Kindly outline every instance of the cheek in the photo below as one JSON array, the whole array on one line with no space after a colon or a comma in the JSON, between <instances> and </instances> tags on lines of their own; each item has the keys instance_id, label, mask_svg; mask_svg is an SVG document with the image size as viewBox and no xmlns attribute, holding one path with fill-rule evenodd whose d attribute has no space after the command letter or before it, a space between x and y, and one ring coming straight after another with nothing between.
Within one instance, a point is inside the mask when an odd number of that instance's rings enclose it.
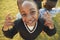
<instances>
[{"instance_id":1,"label":"cheek","mask_svg":"<svg viewBox=\"0 0 60 40\"><path fill-rule=\"evenodd\" d=\"M22 18L23 22L27 23L26 22L28 21L27 18L23 17L25 18Z\"/></svg>"},{"instance_id":2,"label":"cheek","mask_svg":"<svg viewBox=\"0 0 60 40\"><path fill-rule=\"evenodd\" d=\"M26 22L26 18L22 18L23 22Z\"/></svg>"},{"instance_id":3,"label":"cheek","mask_svg":"<svg viewBox=\"0 0 60 40\"><path fill-rule=\"evenodd\" d=\"M35 20L39 20L38 19L39 14L37 14L34 16Z\"/></svg>"}]
</instances>

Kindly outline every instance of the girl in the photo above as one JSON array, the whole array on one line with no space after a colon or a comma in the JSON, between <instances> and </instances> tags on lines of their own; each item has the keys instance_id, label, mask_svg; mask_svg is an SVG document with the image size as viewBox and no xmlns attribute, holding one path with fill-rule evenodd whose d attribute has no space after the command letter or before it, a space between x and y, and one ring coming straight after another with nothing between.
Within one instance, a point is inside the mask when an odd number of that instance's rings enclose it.
<instances>
[{"instance_id":1,"label":"girl","mask_svg":"<svg viewBox=\"0 0 60 40\"><path fill-rule=\"evenodd\" d=\"M14 22L11 22L12 19L8 15L5 22L5 24L4 24L3 29L2 29L5 36L9 38L13 38L14 35L16 35L17 32L19 32L22 38L26 40L33 40L38 37L37 37L42 32L42 29L43 31L46 32L47 35L51 36L54 35L56 33L56 30L53 23L52 20L48 19L48 17L50 18L47 13L46 18L44 20L40 18L38 18L39 14L36 4L34 2L31 2L31 1L25 1L23 2L21 7L19 6L20 4L18 4L19 11L21 12L22 19L16 20ZM11 29L9 29L10 26L14 26ZM13 25L11 25L12 23ZM48 20L47 19L48 19Z\"/></svg>"}]
</instances>

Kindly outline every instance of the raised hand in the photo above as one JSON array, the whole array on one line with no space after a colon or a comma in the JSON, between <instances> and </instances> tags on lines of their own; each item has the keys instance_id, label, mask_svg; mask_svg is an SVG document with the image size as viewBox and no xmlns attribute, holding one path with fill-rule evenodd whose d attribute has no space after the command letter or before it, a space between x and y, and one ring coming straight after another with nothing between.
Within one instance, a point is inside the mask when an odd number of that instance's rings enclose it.
<instances>
[{"instance_id":1,"label":"raised hand","mask_svg":"<svg viewBox=\"0 0 60 40\"><path fill-rule=\"evenodd\" d=\"M44 25L49 27L51 29L55 28L54 27L53 21L49 12L48 11L44 13L44 15L43 19L45 20L45 24Z\"/></svg>"},{"instance_id":2,"label":"raised hand","mask_svg":"<svg viewBox=\"0 0 60 40\"><path fill-rule=\"evenodd\" d=\"M9 27L13 26L15 24L13 23L14 21L12 20L16 19L10 15L12 14L8 14L5 19L4 26L3 25L3 30L5 30L5 31L9 29Z\"/></svg>"}]
</instances>

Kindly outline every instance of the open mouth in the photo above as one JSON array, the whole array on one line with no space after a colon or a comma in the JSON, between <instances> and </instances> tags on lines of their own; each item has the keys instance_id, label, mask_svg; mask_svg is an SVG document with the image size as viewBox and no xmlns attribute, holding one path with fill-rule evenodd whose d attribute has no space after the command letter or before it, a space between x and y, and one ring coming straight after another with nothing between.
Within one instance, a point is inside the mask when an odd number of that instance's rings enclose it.
<instances>
[{"instance_id":1,"label":"open mouth","mask_svg":"<svg viewBox=\"0 0 60 40\"><path fill-rule=\"evenodd\" d=\"M30 24L31 24L34 22L32 21L27 22Z\"/></svg>"},{"instance_id":2,"label":"open mouth","mask_svg":"<svg viewBox=\"0 0 60 40\"><path fill-rule=\"evenodd\" d=\"M35 20L32 20L26 23L29 25L33 25L35 22Z\"/></svg>"}]
</instances>

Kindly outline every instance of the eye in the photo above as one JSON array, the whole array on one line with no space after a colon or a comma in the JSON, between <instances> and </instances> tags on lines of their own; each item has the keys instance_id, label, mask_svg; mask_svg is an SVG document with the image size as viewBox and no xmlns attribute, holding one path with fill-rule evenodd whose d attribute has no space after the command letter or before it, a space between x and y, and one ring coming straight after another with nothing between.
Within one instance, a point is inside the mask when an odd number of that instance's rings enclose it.
<instances>
[{"instance_id":1,"label":"eye","mask_svg":"<svg viewBox=\"0 0 60 40\"><path fill-rule=\"evenodd\" d=\"M22 14L22 17L28 16L26 14Z\"/></svg>"},{"instance_id":2,"label":"eye","mask_svg":"<svg viewBox=\"0 0 60 40\"><path fill-rule=\"evenodd\" d=\"M30 12L32 16L33 15L37 12L35 11L32 11Z\"/></svg>"}]
</instances>

